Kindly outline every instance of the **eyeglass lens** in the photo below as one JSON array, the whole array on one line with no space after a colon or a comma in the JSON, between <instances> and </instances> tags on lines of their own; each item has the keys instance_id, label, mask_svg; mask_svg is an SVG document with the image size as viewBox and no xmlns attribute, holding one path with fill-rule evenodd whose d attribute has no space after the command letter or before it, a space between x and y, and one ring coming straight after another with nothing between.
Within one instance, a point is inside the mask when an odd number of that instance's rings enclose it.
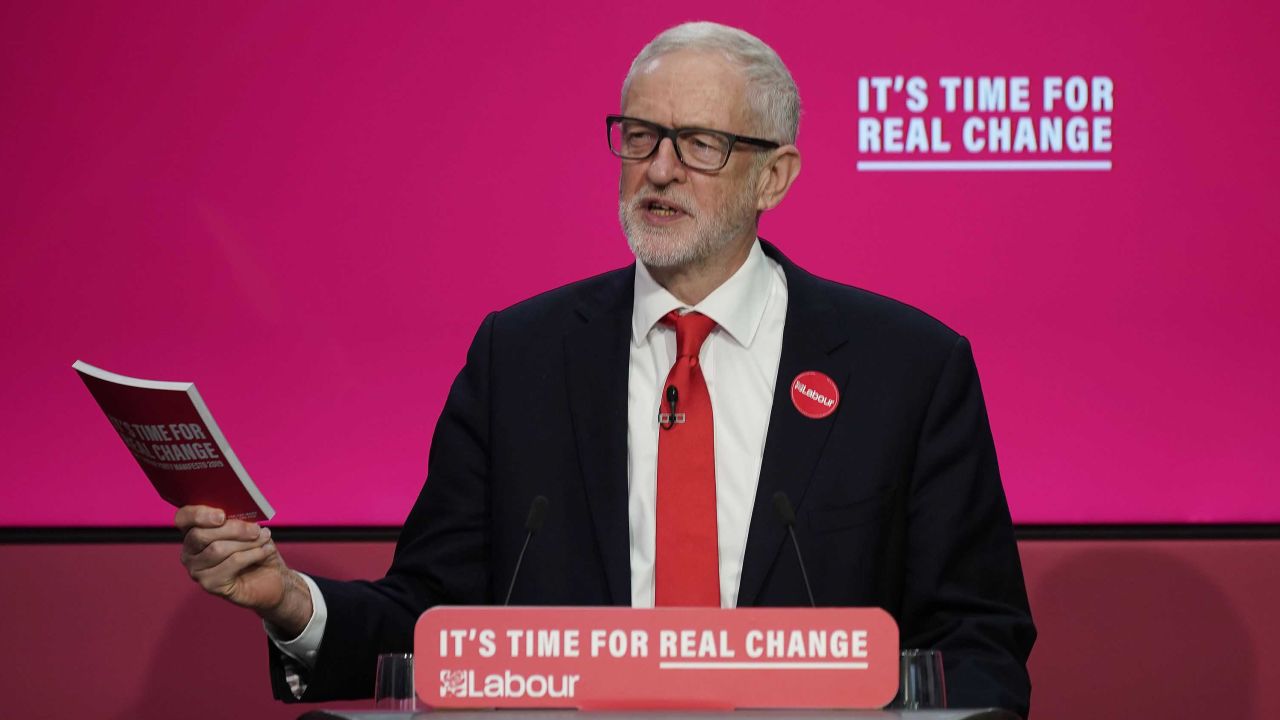
<instances>
[{"instance_id":1,"label":"eyeglass lens","mask_svg":"<svg viewBox=\"0 0 1280 720\"><path fill-rule=\"evenodd\" d=\"M696 169L719 169L725 165L731 144L728 137L713 132L691 129L677 130L676 137L677 153L684 164ZM662 130L650 124L627 120L623 120L610 125L610 145L614 152L624 159L644 159L650 156L663 137Z\"/></svg>"}]
</instances>

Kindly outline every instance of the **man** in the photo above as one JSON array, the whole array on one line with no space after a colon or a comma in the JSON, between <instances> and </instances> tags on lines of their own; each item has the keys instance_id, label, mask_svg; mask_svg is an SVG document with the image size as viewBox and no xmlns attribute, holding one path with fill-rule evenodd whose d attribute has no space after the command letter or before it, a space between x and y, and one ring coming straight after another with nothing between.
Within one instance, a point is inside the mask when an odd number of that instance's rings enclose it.
<instances>
[{"instance_id":1,"label":"man","mask_svg":"<svg viewBox=\"0 0 1280 720\"><path fill-rule=\"evenodd\" d=\"M694 22L665 31L639 54L624 82L621 115L608 118L610 149L621 158L619 215L638 264L549 292L485 318L451 391L433 437L428 479L404 526L389 573L377 582L338 582L301 575L286 568L265 528L229 520L211 508L182 508L175 522L185 532L183 562L203 588L256 611L267 622L276 692L284 700L368 696L377 653L410 650L415 618L430 605L501 603L525 534L525 517L534 496L549 498L544 526L531 545L512 598L514 604L607 605L808 605L804 582L772 503L779 491L793 500L818 605L885 606L900 622L903 646L941 648L953 706L1005 706L1026 713L1030 696L1025 664L1034 637L1017 552L968 341L931 318L897 302L810 276L756 236L759 215L781 203L799 172L798 95L789 73L771 49L741 30Z\"/></svg>"}]
</instances>

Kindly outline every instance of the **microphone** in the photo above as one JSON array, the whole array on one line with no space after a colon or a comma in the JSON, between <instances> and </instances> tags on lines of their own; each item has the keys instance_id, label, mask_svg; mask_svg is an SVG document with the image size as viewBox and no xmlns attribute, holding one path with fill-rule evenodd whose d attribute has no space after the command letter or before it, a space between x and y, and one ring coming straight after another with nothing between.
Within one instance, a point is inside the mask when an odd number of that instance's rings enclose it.
<instances>
[{"instance_id":1,"label":"microphone","mask_svg":"<svg viewBox=\"0 0 1280 720\"><path fill-rule=\"evenodd\" d=\"M786 526L796 553L804 584L811 606L817 608L794 529L796 521L795 511L784 491L778 491L773 496L773 504L779 520Z\"/></svg>"},{"instance_id":2,"label":"microphone","mask_svg":"<svg viewBox=\"0 0 1280 720\"><path fill-rule=\"evenodd\" d=\"M525 525L527 534L517 560L503 605L509 606L516 581L532 536L542 527L545 517L548 501L545 496L539 495L532 500Z\"/></svg>"},{"instance_id":3,"label":"microphone","mask_svg":"<svg viewBox=\"0 0 1280 720\"><path fill-rule=\"evenodd\" d=\"M660 424L660 427L665 430L670 430L676 423L676 411L678 400L678 391L675 385L669 385L666 389L666 399L669 407L668 420L665 424Z\"/></svg>"}]
</instances>

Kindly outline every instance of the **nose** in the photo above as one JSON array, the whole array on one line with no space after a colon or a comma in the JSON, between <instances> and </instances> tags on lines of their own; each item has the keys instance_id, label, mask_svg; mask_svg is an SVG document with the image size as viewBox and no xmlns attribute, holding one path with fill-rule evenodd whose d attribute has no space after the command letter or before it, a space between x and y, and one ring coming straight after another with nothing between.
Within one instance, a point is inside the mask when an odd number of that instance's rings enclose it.
<instances>
[{"instance_id":1,"label":"nose","mask_svg":"<svg viewBox=\"0 0 1280 720\"><path fill-rule=\"evenodd\" d=\"M674 141L670 138L662 138L655 153L650 159L646 174L649 180L653 185L661 187L674 182L683 182L685 178L685 167L677 156Z\"/></svg>"}]
</instances>

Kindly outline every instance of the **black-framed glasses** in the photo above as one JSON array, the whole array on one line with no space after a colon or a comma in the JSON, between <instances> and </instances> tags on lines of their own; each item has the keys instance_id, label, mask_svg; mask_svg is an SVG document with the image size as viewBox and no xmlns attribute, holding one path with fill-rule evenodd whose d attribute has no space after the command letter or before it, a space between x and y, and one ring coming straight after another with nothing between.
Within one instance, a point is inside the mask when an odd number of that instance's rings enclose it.
<instances>
[{"instance_id":1,"label":"black-framed glasses","mask_svg":"<svg viewBox=\"0 0 1280 720\"><path fill-rule=\"evenodd\" d=\"M682 128L670 128L649 121L618 115L608 115L606 119L609 146L612 153L624 160L646 160L655 154L663 139L668 138L672 140L677 158L687 167L704 172L715 172L724 168L735 145L741 143L774 150L781 145L772 141L703 128L690 127Z\"/></svg>"}]
</instances>

